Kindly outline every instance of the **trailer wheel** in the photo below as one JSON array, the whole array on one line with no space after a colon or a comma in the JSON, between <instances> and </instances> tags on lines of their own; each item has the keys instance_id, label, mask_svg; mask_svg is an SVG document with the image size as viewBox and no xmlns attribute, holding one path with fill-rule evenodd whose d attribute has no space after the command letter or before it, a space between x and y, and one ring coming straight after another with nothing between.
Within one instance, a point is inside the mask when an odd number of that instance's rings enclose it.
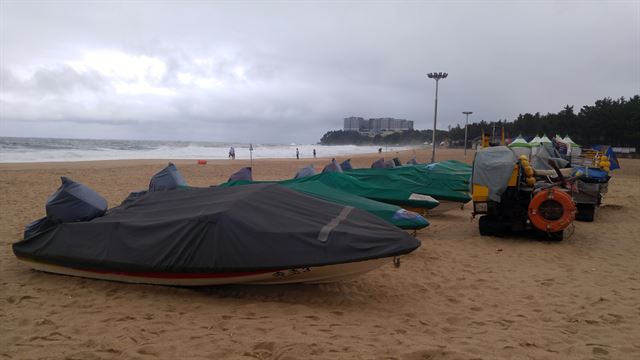
<instances>
[{"instance_id":1,"label":"trailer wheel","mask_svg":"<svg viewBox=\"0 0 640 360\"><path fill-rule=\"evenodd\" d=\"M488 215L484 215L479 218L479 231L481 236L489 236L493 235L492 222L492 217Z\"/></svg>"},{"instance_id":2,"label":"trailer wheel","mask_svg":"<svg viewBox=\"0 0 640 360\"><path fill-rule=\"evenodd\" d=\"M576 220L581 221L588 222L592 222L594 221L595 209L595 204L583 204L579 203L578 205L577 203L577 209Z\"/></svg>"},{"instance_id":3,"label":"trailer wheel","mask_svg":"<svg viewBox=\"0 0 640 360\"><path fill-rule=\"evenodd\" d=\"M563 240L563 237L564 231L560 231L558 232L548 233L547 235L549 240L554 241L558 241L558 242Z\"/></svg>"},{"instance_id":4,"label":"trailer wheel","mask_svg":"<svg viewBox=\"0 0 640 360\"><path fill-rule=\"evenodd\" d=\"M485 215L479 218L479 231L482 236L496 236L500 237L504 236L504 227L502 223L499 219L494 216L490 215Z\"/></svg>"}]
</instances>

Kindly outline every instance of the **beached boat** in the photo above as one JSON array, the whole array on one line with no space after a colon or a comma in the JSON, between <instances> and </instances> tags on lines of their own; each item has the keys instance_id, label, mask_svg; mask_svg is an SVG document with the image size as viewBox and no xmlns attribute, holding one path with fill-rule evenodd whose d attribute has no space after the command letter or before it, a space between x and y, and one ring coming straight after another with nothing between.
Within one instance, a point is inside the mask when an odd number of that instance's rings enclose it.
<instances>
[{"instance_id":1,"label":"beached boat","mask_svg":"<svg viewBox=\"0 0 640 360\"><path fill-rule=\"evenodd\" d=\"M469 174L462 170L451 173L432 171L421 165L412 165L385 169L381 168L360 168L347 171L344 173L370 186L374 186L378 188L395 188L432 197L440 203L437 208L427 209L426 214L441 214L452 209L459 208L472 199L468 193L469 187ZM408 210L416 211L409 205Z\"/></svg>"},{"instance_id":2,"label":"beached boat","mask_svg":"<svg viewBox=\"0 0 640 360\"><path fill-rule=\"evenodd\" d=\"M136 194L102 216L76 221L71 217L64 220L44 218L45 226L39 223L28 228L24 239L13 244L13 252L21 262L35 269L60 274L128 282L166 285L195 286L244 283L263 284L306 282L312 283L342 280L374 269L416 249L421 243L402 230L365 211L317 199L275 184L256 184L227 188L192 188Z\"/></svg>"}]
</instances>

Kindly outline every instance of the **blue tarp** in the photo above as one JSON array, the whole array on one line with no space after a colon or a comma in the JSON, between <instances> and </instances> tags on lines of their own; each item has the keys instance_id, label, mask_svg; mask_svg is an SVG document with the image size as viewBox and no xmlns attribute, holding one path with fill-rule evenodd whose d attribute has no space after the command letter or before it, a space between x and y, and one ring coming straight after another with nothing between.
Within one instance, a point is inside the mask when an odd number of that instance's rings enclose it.
<instances>
[{"instance_id":1,"label":"blue tarp","mask_svg":"<svg viewBox=\"0 0 640 360\"><path fill-rule=\"evenodd\" d=\"M609 174L605 171L600 169L577 166L574 166L574 175L583 178L590 178L605 182L609 179Z\"/></svg>"}]
</instances>

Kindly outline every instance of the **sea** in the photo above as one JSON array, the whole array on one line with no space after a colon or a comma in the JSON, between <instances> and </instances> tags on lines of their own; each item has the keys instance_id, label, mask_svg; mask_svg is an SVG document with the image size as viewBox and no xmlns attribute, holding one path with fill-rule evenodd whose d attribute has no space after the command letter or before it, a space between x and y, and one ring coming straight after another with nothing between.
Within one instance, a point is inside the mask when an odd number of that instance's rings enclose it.
<instances>
[{"instance_id":1,"label":"sea","mask_svg":"<svg viewBox=\"0 0 640 360\"><path fill-rule=\"evenodd\" d=\"M379 146L366 146L344 145L329 146L314 144L261 144L185 141L129 140L40 138L13 137L0 137L0 163L49 162L89 161L102 160L141 159L227 159L230 146L235 147L236 159L295 158L297 147L301 158L313 158L313 148L318 157L344 157L352 154L373 153L378 151ZM410 147L396 146L394 147L384 147L385 152L410 149Z\"/></svg>"}]
</instances>

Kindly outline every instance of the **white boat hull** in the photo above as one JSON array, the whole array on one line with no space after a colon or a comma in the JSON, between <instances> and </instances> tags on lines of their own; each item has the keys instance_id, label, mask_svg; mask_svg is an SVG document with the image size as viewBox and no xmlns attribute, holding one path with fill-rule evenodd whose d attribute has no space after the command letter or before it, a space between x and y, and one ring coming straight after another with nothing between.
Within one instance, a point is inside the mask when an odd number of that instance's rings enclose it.
<instances>
[{"instance_id":1,"label":"white boat hull","mask_svg":"<svg viewBox=\"0 0 640 360\"><path fill-rule=\"evenodd\" d=\"M322 266L287 269L272 271L201 274L181 273L134 273L72 268L21 258L17 259L36 270L57 274L104 280L132 283L178 286L204 286L234 284L254 284L261 285L303 283L323 283L339 281L351 278L373 270L388 262L393 262L393 257Z\"/></svg>"},{"instance_id":2,"label":"white boat hull","mask_svg":"<svg viewBox=\"0 0 640 360\"><path fill-rule=\"evenodd\" d=\"M439 205L432 209L427 210L426 214L429 216L430 215L440 215L454 209L461 209L464 204L460 202L451 201L447 200L437 200L441 203Z\"/></svg>"}]
</instances>

